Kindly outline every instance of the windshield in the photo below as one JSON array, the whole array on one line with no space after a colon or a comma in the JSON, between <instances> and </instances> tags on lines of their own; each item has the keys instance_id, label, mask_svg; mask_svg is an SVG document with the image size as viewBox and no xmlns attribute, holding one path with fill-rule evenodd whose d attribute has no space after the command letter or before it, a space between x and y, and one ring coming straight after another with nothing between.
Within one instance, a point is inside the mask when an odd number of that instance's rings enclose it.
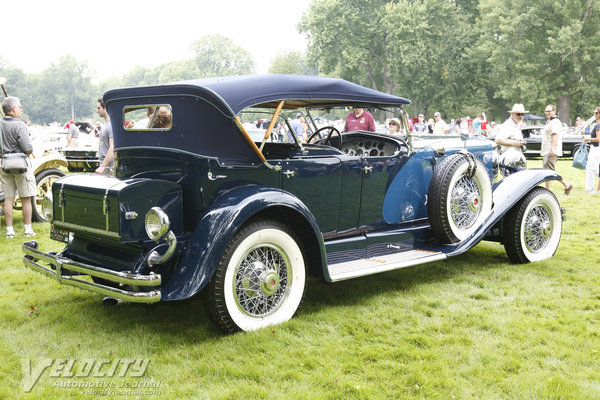
<instances>
[{"instance_id":1,"label":"windshield","mask_svg":"<svg viewBox=\"0 0 600 400\"><path fill-rule=\"evenodd\" d=\"M320 129L326 127L334 127L340 132L344 131L346 119L353 111L353 107L339 106L319 107L283 108L277 117L271 134L266 140L267 142L305 144L311 136ZM254 142L261 143L265 138L269 125L276 114L272 108L249 107L241 112L237 116L248 134ZM375 124L375 133L390 133L387 122L394 118L401 120L399 108L385 108L365 107L365 111L372 114Z\"/></svg>"}]
</instances>

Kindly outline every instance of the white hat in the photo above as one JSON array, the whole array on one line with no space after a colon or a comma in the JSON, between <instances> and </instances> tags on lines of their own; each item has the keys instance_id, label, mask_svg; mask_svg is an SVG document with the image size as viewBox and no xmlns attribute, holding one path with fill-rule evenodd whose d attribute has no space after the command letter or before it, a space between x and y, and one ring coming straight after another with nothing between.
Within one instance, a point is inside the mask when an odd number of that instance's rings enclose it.
<instances>
[{"instance_id":1,"label":"white hat","mask_svg":"<svg viewBox=\"0 0 600 400\"><path fill-rule=\"evenodd\" d=\"M521 113L526 114L524 113L529 113L529 111L526 111L523 104L515 103L513 106L512 110L508 111L510 113Z\"/></svg>"}]
</instances>

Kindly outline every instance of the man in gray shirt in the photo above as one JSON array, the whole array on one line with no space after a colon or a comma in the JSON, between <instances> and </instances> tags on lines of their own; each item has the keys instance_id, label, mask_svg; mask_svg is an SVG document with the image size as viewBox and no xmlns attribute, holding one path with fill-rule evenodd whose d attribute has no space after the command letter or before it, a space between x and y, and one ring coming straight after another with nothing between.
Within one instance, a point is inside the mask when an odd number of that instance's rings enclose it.
<instances>
[{"instance_id":1,"label":"man in gray shirt","mask_svg":"<svg viewBox=\"0 0 600 400\"><path fill-rule=\"evenodd\" d=\"M78 139L80 132L73 120L70 120L68 123L67 144L66 148L76 148L78 145Z\"/></svg>"},{"instance_id":2,"label":"man in gray shirt","mask_svg":"<svg viewBox=\"0 0 600 400\"><path fill-rule=\"evenodd\" d=\"M105 123L100 133L99 140L99 151L98 153L100 165L95 171L95 173L100 174L114 175L113 166L113 160L114 156L113 152L114 148L113 134L109 116L106 110L104 103L102 99L98 99L97 110L99 116L105 119Z\"/></svg>"},{"instance_id":3,"label":"man in gray shirt","mask_svg":"<svg viewBox=\"0 0 600 400\"><path fill-rule=\"evenodd\" d=\"M36 235L31 226L32 216L32 199L36 194L37 191L32 166L29 160L27 172L20 174L7 174L0 167L0 179L5 195L4 210L6 225L6 238L10 239L15 236L13 225L13 207L14 199L18 193L21 198L25 232L24 236L31 236ZM23 153L30 155L33 149L29 136L28 129L24 122L20 120L23 110L19 98L13 97L6 97L2 103L2 107L5 117L0 120L0 129L2 133L2 140L1 144L3 153Z\"/></svg>"}]
</instances>

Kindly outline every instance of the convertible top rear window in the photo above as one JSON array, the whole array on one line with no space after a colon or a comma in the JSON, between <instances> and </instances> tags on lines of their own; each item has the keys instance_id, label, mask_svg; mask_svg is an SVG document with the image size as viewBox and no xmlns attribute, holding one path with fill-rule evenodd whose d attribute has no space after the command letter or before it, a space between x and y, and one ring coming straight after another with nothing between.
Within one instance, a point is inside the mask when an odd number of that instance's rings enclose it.
<instances>
[{"instance_id":1,"label":"convertible top rear window","mask_svg":"<svg viewBox=\"0 0 600 400\"><path fill-rule=\"evenodd\" d=\"M172 107L167 104L154 104L152 105L143 105L125 106L123 110L123 128L127 131L138 131L142 130L147 131L169 131L172 127Z\"/></svg>"}]
</instances>

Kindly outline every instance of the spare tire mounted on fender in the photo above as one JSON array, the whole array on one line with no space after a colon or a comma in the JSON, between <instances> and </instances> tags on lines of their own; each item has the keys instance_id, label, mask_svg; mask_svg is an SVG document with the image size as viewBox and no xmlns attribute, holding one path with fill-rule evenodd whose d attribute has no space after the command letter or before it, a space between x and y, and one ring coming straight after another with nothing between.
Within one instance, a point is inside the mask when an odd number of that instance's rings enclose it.
<instances>
[{"instance_id":1,"label":"spare tire mounted on fender","mask_svg":"<svg viewBox=\"0 0 600 400\"><path fill-rule=\"evenodd\" d=\"M471 153L456 153L443 160L435 170L429 187L427 207L431 228L435 236L444 244L457 243L469 237L481 224L491 212L492 202L491 180L485 165Z\"/></svg>"}]
</instances>

